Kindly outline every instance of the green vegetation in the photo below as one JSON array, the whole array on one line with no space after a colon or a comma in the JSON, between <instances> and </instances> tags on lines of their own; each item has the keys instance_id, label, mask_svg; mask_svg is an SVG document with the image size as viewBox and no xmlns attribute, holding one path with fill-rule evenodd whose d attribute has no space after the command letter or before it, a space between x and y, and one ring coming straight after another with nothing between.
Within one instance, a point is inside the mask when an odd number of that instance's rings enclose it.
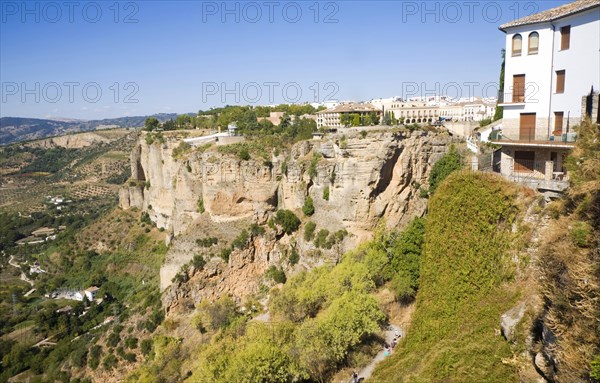
<instances>
[{"instance_id":1,"label":"green vegetation","mask_svg":"<svg viewBox=\"0 0 600 383\"><path fill-rule=\"evenodd\" d=\"M218 238L214 237L205 237L207 238L198 239L197 238L196 243L198 246L207 248L215 245L218 244Z\"/></svg>"},{"instance_id":2,"label":"green vegetation","mask_svg":"<svg viewBox=\"0 0 600 383\"><path fill-rule=\"evenodd\" d=\"M321 155L317 153L313 153L313 157L312 158L309 166L308 173L309 177L312 179L316 177L318 173L318 163L322 156Z\"/></svg>"},{"instance_id":3,"label":"green vegetation","mask_svg":"<svg viewBox=\"0 0 600 383\"><path fill-rule=\"evenodd\" d=\"M245 229L243 229L238 236L234 239L232 243L232 247L238 249L242 249L246 247L250 238L248 231Z\"/></svg>"},{"instance_id":4,"label":"green vegetation","mask_svg":"<svg viewBox=\"0 0 600 383\"><path fill-rule=\"evenodd\" d=\"M204 202L202 196L200 196L197 202L197 211L202 214L205 212Z\"/></svg>"},{"instance_id":5,"label":"green vegetation","mask_svg":"<svg viewBox=\"0 0 600 383\"><path fill-rule=\"evenodd\" d=\"M249 230L252 237L260 236L265 234L265 229L257 224L255 223L251 224L251 225Z\"/></svg>"},{"instance_id":6,"label":"green vegetation","mask_svg":"<svg viewBox=\"0 0 600 383\"><path fill-rule=\"evenodd\" d=\"M109 316L117 314L123 321L133 312L149 316L147 328L151 333L160 323L163 316L158 297L158 271L166 250L163 239L156 241L146 234L136 218L130 214L121 212L96 212L79 221L65 221L67 229L61 232L55 241L37 245L35 250L29 247L7 248L21 263L23 258L39 263L46 273L32 275L37 291L27 298L22 294L29 288L13 290L17 304L17 311L8 305L12 298L3 296L0 311L3 334L13 334L26 331L24 335L16 338L18 342L3 345L3 366L0 370L0 380L4 380L28 368L33 376L44 373L47 381L68 381L70 374L62 369L63 364L69 362L78 367L88 365L92 368L113 369L119 362L136 359L131 353L103 354L101 345L94 344L106 333L106 344L117 348L125 345L120 333L122 327L114 326L111 332L109 324L98 330L93 329L104 322ZM59 289L79 290L83 286L100 286L98 296L104 298L101 303L87 301L77 302L42 298L43 293L53 293ZM117 232L120 239L111 250L100 253L86 248L86 240L103 235L107 238L114 237ZM32 344L45 338L57 339L57 344L49 348L31 348ZM97 232L99 226L104 228L102 234Z\"/></svg>"},{"instance_id":7,"label":"green vegetation","mask_svg":"<svg viewBox=\"0 0 600 383\"><path fill-rule=\"evenodd\" d=\"M295 265L299 262L300 256L298 252L297 252L295 248L292 248L289 257L289 262L291 266Z\"/></svg>"},{"instance_id":8,"label":"green vegetation","mask_svg":"<svg viewBox=\"0 0 600 383\"><path fill-rule=\"evenodd\" d=\"M364 264L348 259L335 267L322 267L301 274L288 281L281 290L274 290L270 305L270 312L279 319L273 324L262 324L258 322L242 322L231 312L229 324L211 343L204 346L199 353L199 361L190 379L195 382L248 382L253 381L270 382L293 381L324 381L351 356L361 352L359 347L361 343L372 340L372 336L378 332L386 318L371 294L375 286L370 277L368 268Z\"/></svg>"},{"instance_id":9,"label":"green vegetation","mask_svg":"<svg viewBox=\"0 0 600 383\"><path fill-rule=\"evenodd\" d=\"M290 210L278 210L275 216L274 222L282 227L284 232L287 234L291 234L296 231L299 227L301 222L299 218Z\"/></svg>"},{"instance_id":10,"label":"green vegetation","mask_svg":"<svg viewBox=\"0 0 600 383\"><path fill-rule=\"evenodd\" d=\"M375 112L368 113L361 114L357 113L345 113L341 115L340 120L341 124L345 126L350 126L354 127L359 126L367 126L378 125L380 120L379 115Z\"/></svg>"},{"instance_id":11,"label":"green vegetation","mask_svg":"<svg viewBox=\"0 0 600 383\"><path fill-rule=\"evenodd\" d=\"M312 221L310 221L306 223L304 231L304 240L308 242L311 241L314 237L315 230L316 228L316 224Z\"/></svg>"},{"instance_id":12,"label":"green vegetation","mask_svg":"<svg viewBox=\"0 0 600 383\"><path fill-rule=\"evenodd\" d=\"M317 234L314 241L315 246L319 248L330 249L335 245L341 243L348 234L346 230L342 229L330 234L327 229L321 229Z\"/></svg>"},{"instance_id":13,"label":"green vegetation","mask_svg":"<svg viewBox=\"0 0 600 383\"><path fill-rule=\"evenodd\" d=\"M175 148L173 149L172 154L173 158L177 159L182 158L185 154L191 150L191 145L184 141L181 141L179 145Z\"/></svg>"},{"instance_id":14,"label":"green vegetation","mask_svg":"<svg viewBox=\"0 0 600 383\"><path fill-rule=\"evenodd\" d=\"M510 279L513 272L509 254L514 239L511 230L517 211L514 204L515 188L495 175L456 173L443 182L431 199L426 223L420 271L420 283L412 325L409 333L391 357L379 366L372 379L379 382L424 382L441 381L464 382L505 382L518 380L514 368L501 361L512 356L509 344L494 332L498 325L498 317L515 304L516 296L501 283Z\"/></svg>"},{"instance_id":15,"label":"green vegetation","mask_svg":"<svg viewBox=\"0 0 600 383\"><path fill-rule=\"evenodd\" d=\"M304 215L309 217L313 215L315 211L313 199L309 196L307 196L307 197L302 208Z\"/></svg>"},{"instance_id":16,"label":"green vegetation","mask_svg":"<svg viewBox=\"0 0 600 383\"><path fill-rule=\"evenodd\" d=\"M272 280L277 283L285 283L287 279L284 270L273 265L269 267L265 273L265 278Z\"/></svg>"},{"instance_id":17,"label":"green vegetation","mask_svg":"<svg viewBox=\"0 0 600 383\"><path fill-rule=\"evenodd\" d=\"M540 290L545 305L537 328L552 326L553 330L558 335L555 349L549 350L542 340L541 330L532 334L537 341L531 348L542 348L554 355L558 368L553 378L558 382L583 381L597 381L600 377L600 333L598 329L600 285L599 259L600 255L600 126L585 118L580 127L575 127L578 137L575 147L567 159L567 166L572 185L565 199L551 204L551 212L554 218L549 227L550 234L539 251L541 276L540 281Z\"/></svg>"},{"instance_id":18,"label":"green vegetation","mask_svg":"<svg viewBox=\"0 0 600 383\"><path fill-rule=\"evenodd\" d=\"M430 174L429 181L429 194L432 195L435 191L440 183L454 171L462 169L463 165L462 163L463 161L461 155L457 152L455 147L451 146L449 152L445 154L442 158L435 163Z\"/></svg>"},{"instance_id":19,"label":"green vegetation","mask_svg":"<svg viewBox=\"0 0 600 383\"><path fill-rule=\"evenodd\" d=\"M505 49L502 49L501 53L502 61L499 80L499 94L503 95L504 94L504 90L505 84L504 85L505 75ZM493 121L496 121L502 118L503 118L503 107L498 105L497 104L495 111L493 119Z\"/></svg>"},{"instance_id":20,"label":"green vegetation","mask_svg":"<svg viewBox=\"0 0 600 383\"><path fill-rule=\"evenodd\" d=\"M327 201L329 201L330 195L330 187L328 186L326 186L323 190L322 198Z\"/></svg>"},{"instance_id":21,"label":"green vegetation","mask_svg":"<svg viewBox=\"0 0 600 383\"><path fill-rule=\"evenodd\" d=\"M491 118L487 118L480 121L479 124L480 127L484 127L492 123L493 122Z\"/></svg>"}]
</instances>

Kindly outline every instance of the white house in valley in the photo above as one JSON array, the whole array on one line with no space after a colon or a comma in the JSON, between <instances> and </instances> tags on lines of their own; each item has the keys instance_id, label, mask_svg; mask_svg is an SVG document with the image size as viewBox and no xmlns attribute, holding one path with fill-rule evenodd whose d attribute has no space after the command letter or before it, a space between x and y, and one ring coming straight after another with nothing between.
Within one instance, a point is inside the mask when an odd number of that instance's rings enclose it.
<instances>
[{"instance_id":1,"label":"white house in valley","mask_svg":"<svg viewBox=\"0 0 600 383\"><path fill-rule=\"evenodd\" d=\"M524 174L548 180L566 178L563 161L577 138L572 128L580 123L586 111L582 97L600 89L600 0L579 0L501 25L499 29L506 34L505 87L503 98L499 102L504 108L501 136L493 142L502 145L501 172L506 175Z\"/></svg>"}]
</instances>

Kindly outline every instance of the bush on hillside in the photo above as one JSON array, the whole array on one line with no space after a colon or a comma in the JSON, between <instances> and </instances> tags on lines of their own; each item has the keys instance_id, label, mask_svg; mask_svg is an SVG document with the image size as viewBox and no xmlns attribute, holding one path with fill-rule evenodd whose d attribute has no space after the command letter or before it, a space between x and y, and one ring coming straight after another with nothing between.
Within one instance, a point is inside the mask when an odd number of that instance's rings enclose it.
<instances>
[{"instance_id":1,"label":"bush on hillside","mask_svg":"<svg viewBox=\"0 0 600 383\"><path fill-rule=\"evenodd\" d=\"M301 221L292 211L288 210L278 210L275 216L275 223L281 226L286 234L291 234L297 230L300 225Z\"/></svg>"},{"instance_id":2,"label":"bush on hillside","mask_svg":"<svg viewBox=\"0 0 600 383\"><path fill-rule=\"evenodd\" d=\"M429 191L430 195L434 193L440 183L445 179L452 173L463 168L461 155L457 152L455 147L451 145L450 151L444 155L441 159L436 162L432 168L429 179Z\"/></svg>"}]
</instances>

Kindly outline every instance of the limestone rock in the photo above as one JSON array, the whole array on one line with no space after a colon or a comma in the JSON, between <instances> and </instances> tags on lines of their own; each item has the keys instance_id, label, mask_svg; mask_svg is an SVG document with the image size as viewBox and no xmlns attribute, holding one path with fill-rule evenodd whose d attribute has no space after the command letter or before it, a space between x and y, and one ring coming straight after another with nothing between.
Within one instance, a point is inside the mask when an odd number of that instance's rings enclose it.
<instances>
[{"instance_id":1,"label":"limestone rock","mask_svg":"<svg viewBox=\"0 0 600 383\"><path fill-rule=\"evenodd\" d=\"M506 312L501 316L501 328L503 337L509 341L514 341L515 329L516 327L523 317L526 310L526 306L524 302L518 304Z\"/></svg>"},{"instance_id":2,"label":"limestone rock","mask_svg":"<svg viewBox=\"0 0 600 383\"><path fill-rule=\"evenodd\" d=\"M194 241L207 233L216 230L229 244L240 230L254 223L265 224L276 209L289 209L302 216L301 208L308 195L314 200L315 214L310 218L319 226L333 232L344 228L350 235L336 251L342 252L371 237L373 229L383 217L389 227L401 227L426 211L426 200L419 197L419 185L427 185L431 167L447 150L452 139L447 133L415 132L404 135L387 131L371 132L366 137L346 132L343 140L341 135L329 135L318 141L304 141L294 145L288 153L271 158L272 165L257 161L240 161L237 157L213 151L200 152L193 150L175 159L171 153L180 142L165 134L166 142L148 144L142 134L131 155L131 170L134 186L123 186L119 194L121 207L125 209L135 207L147 212L157 226L168 231L172 240L161 272L161 290L169 289L163 298L166 307L186 306L178 300L197 303L202 299L210 299L226 293L240 298L248 294L258 292L265 270L271 265L280 264L293 239L286 236L278 240L257 238L248 249L233 252L227 265L217 259L193 276L194 283L187 283L188 287L175 286L176 292L171 291L172 280L183 265L191 260L198 249ZM305 243L299 235L295 240L300 254L316 250L311 243ZM321 154L314 174L309 170L314 151ZM329 200L323 200L324 189L329 187Z\"/></svg>"}]
</instances>

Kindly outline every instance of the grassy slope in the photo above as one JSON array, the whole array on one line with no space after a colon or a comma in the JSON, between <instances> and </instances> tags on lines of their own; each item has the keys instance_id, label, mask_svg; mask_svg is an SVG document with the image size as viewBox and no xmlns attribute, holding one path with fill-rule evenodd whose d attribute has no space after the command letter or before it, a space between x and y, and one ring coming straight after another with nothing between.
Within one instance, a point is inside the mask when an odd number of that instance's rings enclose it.
<instances>
[{"instance_id":1,"label":"grassy slope","mask_svg":"<svg viewBox=\"0 0 600 383\"><path fill-rule=\"evenodd\" d=\"M375 382L509 382L518 380L515 370L501 360L511 356L509 345L498 333L500 316L514 304L518 297L504 281L510 278L511 268L507 255L513 240L511 226L518 211L515 202L516 192L515 187L492 175L457 173L448 178L439 188L431 200L422 259L420 290L417 296L417 306L410 331L393 356L380 365L371 380Z\"/></svg>"}]
</instances>

